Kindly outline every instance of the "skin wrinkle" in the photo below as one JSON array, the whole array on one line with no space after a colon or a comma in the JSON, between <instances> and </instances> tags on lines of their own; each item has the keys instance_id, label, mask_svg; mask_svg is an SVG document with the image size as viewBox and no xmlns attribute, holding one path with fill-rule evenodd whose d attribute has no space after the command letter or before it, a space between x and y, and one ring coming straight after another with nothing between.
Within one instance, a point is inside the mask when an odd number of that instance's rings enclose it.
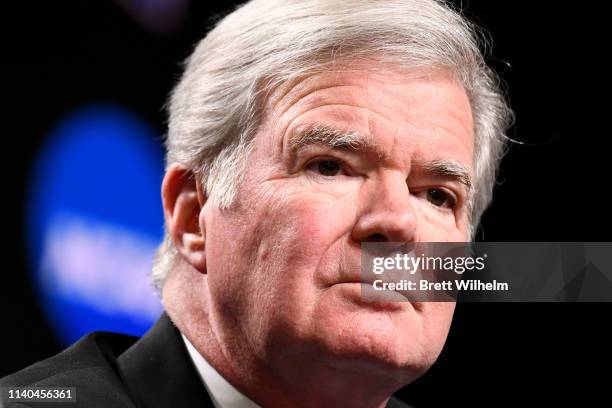
<instances>
[{"instance_id":1,"label":"skin wrinkle","mask_svg":"<svg viewBox=\"0 0 612 408\"><path fill-rule=\"evenodd\" d=\"M231 344L223 341L220 335L220 331L215 331L213 327L218 326L216 317L219 315L209 306L208 297L199 297L193 296L195 292L187 292L187 295L193 299L178 305L172 302L164 302L164 306L171 314L176 316L173 320L182 332L187 331L187 327L193 326L197 328L198 332L197 338L202 339L212 337L217 340L211 344L211 347L216 347L221 354L222 360L226 362L230 361L234 354L230 348L225 346ZM199 321L194 325L192 321L188 322L182 319L182 316L201 316L196 309L192 309L198 304L202 310L208 310L212 318L208 321ZM184 271L175 270L173 274L173 278L183 280L187 279L188 273ZM199 279L203 286L208 286L203 275ZM167 292L172 291L171 284L163 289ZM193 282L186 281L186 285L192 286ZM239 389L244 390L240 385L233 384ZM179 268L186 268L188 265L183 265ZM190 310L185 310L185 308L193 308ZM175 311L176 306L180 309ZM169 281L174 283L174 280Z\"/></svg>"},{"instance_id":2,"label":"skin wrinkle","mask_svg":"<svg viewBox=\"0 0 612 408\"><path fill-rule=\"evenodd\" d=\"M449 166L462 167L466 167L454 161L445 160L447 161L435 161L431 163L427 163L421 166L424 167L431 166L435 167L437 163L448 163ZM462 197L461 194L457 194L458 199L458 203L463 204L466 200L466 198ZM295 141L291 139L290 140L287 144L291 145L295 145L297 143L302 144L299 142L295 142ZM394 145L397 145L398 142L397 133L394 136ZM464 193L468 196L469 190L464 189ZM292 148L287 149L291 151L293 156L294 149ZM421 190L425 189L426 186L421 186L420 188ZM452 181L454 181L454 179L450 177L446 177L448 178ZM432 170L431 172L435 177L436 175ZM290 135L290 139L293 136L294 138L294 135ZM327 105L330 106L337 106L335 105ZM353 132L355 131L351 131L349 132ZM365 142L363 143L367 143L369 142ZM470 170L466 170L466 172L468 171ZM296 132L293 133L297 133L297 130ZM469 181L468 184L470 184Z\"/></svg>"},{"instance_id":3,"label":"skin wrinkle","mask_svg":"<svg viewBox=\"0 0 612 408\"><path fill-rule=\"evenodd\" d=\"M289 88L277 102L281 107L280 112L276 114L277 120L281 120L283 116L287 114L290 109L301 102L304 103L303 99L313 98L317 93L334 88L355 87L355 85L338 85L340 72L336 72L337 76L332 79L330 86L326 80L321 86L309 90L309 84L319 78L323 74L317 74L298 81ZM366 109L358 105L350 104L335 104L341 106L354 107L376 113L389 122L393 121L380 113L370 108ZM425 74L419 74L410 76L415 80L424 79L431 81L433 75L427 71ZM294 118L294 120L289 123L285 129L283 129L283 134L287 134L287 129L290 128L294 121L298 119L304 112ZM375 134L372 130L371 120L367 119L369 134ZM281 140L281 153L286 149L284 137ZM297 87L300 91L293 101L291 97ZM455 135L453 131L449 129L441 128L452 136ZM290 100L287 103L288 106L284 106L283 101L287 96ZM435 74L445 71L438 69L434 69ZM458 121L466 131L467 129L464 124L458 120ZM308 104L304 104L304 109L309 109ZM351 70L347 72L355 72L355 70ZM454 115L455 119L458 116Z\"/></svg>"},{"instance_id":4,"label":"skin wrinkle","mask_svg":"<svg viewBox=\"0 0 612 408\"><path fill-rule=\"evenodd\" d=\"M414 190L419 190L419 191L427 188L429 186L422 186L417 189ZM299 175L300 174L296 174L295 176L294 174L294 177L298 177ZM430 215L426 214L425 214L426 217ZM435 218L434 221L436 221ZM325 193L324 190L323 192ZM441 209L440 211L442 211Z\"/></svg>"},{"instance_id":5,"label":"skin wrinkle","mask_svg":"<svg viewBox=\"0 0 612 408\"><path fill-rule=\"evenodd\" d=\"M288 125L285 130L284 134L288 133L288 129L297 127L302 126L306 126L310 124L306 123L301 123L296 126L293 126L296 121L297 123L304 113L305 114L316 111L318 109L330 107L343 107L352 108L356 109L360 111L362 110L368 113L373 113L378 115L389 122L392 122L386 118L381 114L364 107L356 104L342 103L336 103L332 104L326 103L322 101L321 105L309 107L305 107L306 111L299 115L294 118ZM372 136L377 133L371 131L371 129L368 129L367 135L371 137L374 141L376 139ZM338 116L340 117L343 115L339 112ZM291 134L294 132L289 132Z\"/></svg>"},{"instance_id":6,"label":"skin wrinkle","mask_svg":"<svg viewBox=\"0 0 612 408\"><path fill-rule=\"evenodd\" d=\"M297 80L297 82L290 88L287 91L274 105L268 105L268 109L273 110L280 109L280 113L272 114L272 116L276 116L276 120L279 120L289 109L300 101L304 97L308 95L313 91L308 88L309 82L314 81L315 77L308 77L305 79ZM334 88L338 86L336 83L329 85L323 85L317 90L324 90ZM300 93L292 98L292 93L296 87L300 89L299 87L304 87L300 90L305 94ZM280 151L285 152L284 138L280 138ZM291 124L287 125L283 130L283 134L287 133L287 129ZM287 106L284 106L283 102L286 97L290 100L286 102ZM276 98L272 98L273 101Z\"/></svg>"},{"instance_id":7,"label":"skin wrinkle","mask_svg":"<svg viewBox=\"0 0 612 408\"><path fill-rule=\"evenodd\" d=\"M364 116L367 117L371 112L380 116L388 122L393 122L381 114L370 109L356 104L344 103L336 103L332 104L326 103L322 101L321 105L315 106L304 106L304 112L302 112L291 121L287 126L283 132L287 134L287 130L291 128L294 123L300 119L303 114L307 114L317 109L329 107L333 106L340 107L353 108L365 112ZM376 134L369 129L368 128L368 134L372 135ZM341 118L342 114L340 111L336 114ZM280 120L284 115L284 114L279 117ZM369 122L369 118L367 121Z\"/></svg>"},{"instance_id":8,"label":"skin wrinkle","mask_svg":"<svg viewBox=\"0 0 612 408\"><path fill-rule=\"evenodd\" d=\"M288 165L292 174L295 170L295 163L303 151L313 150L314 152L318 148L342 157L347 163L353 161L359 161L362 167L367 167L366 159L370 156L372 151L381 151L374 139L368 135L359 135L355 130L339 130L332 127L320 124L309 124L311 125L296 126L294 131L288 136L289 140L288 157ZM318 129L326 129L325 131L329 133L336 133L336 136L327 138L327 142L320 142L317 136L308 136L309 133L316 133ZM335 141L338 136L342 139L342 146L336 146L337 142ZM346 141L347 137L340 134L348 134L350 142ZM360 176L367 177L367 174L359 173ZM353 168L352 172L357 172ZM362 153L358 155L355 153Z\"/></svg>"},{"instance_id":9,"label":"skin wrinkle","mask_svg":"<svg viewBox=\"0 0 612 408\"><path fill-rule=\"evenodd\" d=\"M284 129L283 133L286 134L289 128L305 114L320 108L324 108L328 106L346 107L355 108L359 110L364 110L368 114L372 113L377 114L385 121L392 123L392 120L377 112L369 108L365 108L356 104L342 103L336 103L334 104L323 104L319 106L310 107L308 106L304 107L305 111L296 116ZM449 134L450 137L456 138L456 131L432 123L427 123L425 130L429 131L433 127L441 130ZM369 134L376 134L372 129L371 121L366 114ZM283 153L286 149L286 143L284 137L283 140L281 150ZM278 115L278 120L281 120L286 113L287 112ZM466 128L460 120L459 122L465 130ZM300 103L300 99L294 103L296 104ZM288 110L292 108L289 106ZM396 133L400 131L397 129ZM395 146L398 143L394 143Z\"/></svg>"},{"instance_id":10,"label":"skin wrinkle","mask_svg":"<svg viewBox=\"0 0 612 408\"><path fill-rule=\"evenodd\" d=\"M283 101L286 97L291 96L299 100L314 90L309 88L313 82L316 86L315 90L324 90L340 86L353 86L341 84L343 78L341 76L342 72L338 69L330 69L309 75L307 74L299 76L290 81L281 85L277 90L271 89L271 93L281 93L276 98L273 94L269 99L269 103L265 105L268 110L274 107L279 109L284 112L286 110ZM356 69L351 72L358 72ZM295 102L287 102L292 104Z\"/></svg>"},{"instance_id":11,"label":"skin wrinkle","mask_svg":"<svg viewBox=\"0 0 612 408\"><path fill-rule=\"evenodd\" d=\"M305 99L306 99L312 95L313 94L306 94L306 96L302 98ZM362 108L355 105L347 105L350 106L360 108ZM327 87L324 89L328 89L331 87ZM368 123L370 122L368 119ZM335 104L338 105L340 104Z\"/></svg>"},{"instance_id":12,"label":"skin wrinkle","mask_svg":"<svg viewBox=\"0 0 612 408\"><path fill-rule=\"evenodd\" d=\"M320 268L320 265L322 261L326 258L326 256L342 237L347 231L340 231L337 236L328 246L324 252L324 256L322 256L317 264L317 267L312 269L312 273L314 274L314 272ZM330 285L328 285L323 288L323 290L325 290L329 289ZM313 308L317 308L315 304ZM325 299L320 299L321 302ZM315 281L317 280L312 280Z\"/></svg>"},{"instance_id":13,"label":"skin wrinkle","mask_svg":"<svg viewBox=\"0 0 612 408\"><path fill-rule=\"evenodd\" d=\"M384 72L386 67L395 68L394 63L385 63L375 59L365 59L353 65L350 61L339 60L332 64L329 69L309 75L301 75L282 85L277 90L281 94L277 97L272 97L268 99L267 109L273 106L277 107L280 105L281 110L284 111L283 104L283 100L292 93L296 93L295 98L300 99L306 94L312 92L308 87L313 81L319 85L315 90L324 90L338 86L347 74L363 72L364 69L373 74ZM410 75L405 78L415 80L426 79L430 80L433 76L432 72L437 74L442 73L447 73L447 70L439 67L432 67L425 69L410 70ZM345 65L352 65L353 68L342 70ZM274 93L275 89L270 89L268 93Z\"/></svg>"},{"instance_id":14,"label":"skin wrinkle","mask_svg":"<svg viewBox=\"0 0 612 408\"><path fill-rule=\"evenodd\" d=\"M321 74L305 89L293 84L301 93L331 82L339 85L317 95L316 103L306 103L308 96L296 100L290 90L277 104L264 110L243 182L239 185L235 207L220 212L207 202L203 207L206 236L207 294L210 304L208 318L221 352L217 357L207 355L209 348L186 330L195 347L231 382L262 406L323 405L383 403L392 392L421 375L438 356L450 325L454 304L366 303L361 297L361 284L355 280L360 268L359 245L372 234L385 234L389 240L466 240L467 224L457 227L452 213L442 211L420 196L412 195L407 183L420 189L424 183L448 184L448 180L426 178L414 171L419 163L440 159L471 160L470 148L473 135L450 123L457 133L452 138L434 127L455 120L450 111L470 113L463 90L446 75L432 73L426 82L407 79L418 75L399 69L374 73L354 71L343 76ZM333 152L319 147L300 156L298 172L287 174L286 155L298 126L319 124L373 136L387 157L366 156L360 151ZM334 176L322 176L308 163L331 152L356 170ZM278 114L282 106L288 113Z\"/></svg>"},{"instance_id":15,"label":"skin wrinkle","mask_svg":"<svg viewBox=\"0 0 612 408\"><path fill-rule=\"evenodd\" d=\"M207 302L207 310L210 310L212 318L212 326L217 330L211 330L211 333L216 340L216 344L219 348L223 356L225 362L225 366L232 366L229 362L237 357L240 358L240 354L235 352L231 341L226 341L222 336L223 330L220 330L222 320L219 316L223 315L217 311L214 306L212 307ZM239 339L244 339L245 343L241 344L242 348L246 343L246 345L250 352L248 354L252 356L256 355L256 348L254 342L255 339L250 337L245 331L246 328L234 323L233 327L241 332ZM240 316L232 314L222 314L236 319ZM239 385L233 384L243 392L245 392L245 389ZM206 206L210 207L210 201L207 201L205 205ZM210 297L204 297L204 299L208 299ZM204 214L210 214L210 211ZM236 372L234 375L239 376ZM210 226L210 221L208 223Z\"/></svg>"},{"instance_id":16,"label":"skin wrinkle","mask_svg":"<svg viewBox=\"0 0 612 408\"><path fill-rule=\"evenodd\" d=\"M293 106L299 103L303 99L313 94L333 88L354 87L354 84L344 85L339 84L341 72L335 72L336 76L329 80L325 79L321 84L317 83L318 86L313 89L309 88L311 82L317 82L324 73L320 73L300 79L296 79L291 85L287 91L283 93L282 97L272 105L280 109L279 118L285 114ZM284 106L283 100L289 96L288 106ZM299 92L294 96L292 95L297 87ZM270 99L274 101L275 97ZM358 71L350 71L354 73Z\"/></svg>"},{"instance_id":17,"label":"skin wrinkle","mask_svg":"<svg viewBox=\"0 0 612 408\"><path fill-rule=\"evenodd\" d=\"M349 106L354 107L358 109L366 109L357 106L342 104L330 104L324 106L318 107L311 110L308 112L313 112L317 110L315 109L331 106ZM295 132L291 132L286 138L289 139L289 142L283 142L283 146L292 145L291 138ZM386 155L382 152L377 156L384 161L387 160ZM397 136L394 136L394 146L398 145ZM467 167L458 163L456 164L468 169L467 173L471 173ZM291 148L284 148L285 151L291 151ZM290 123L293 123L300 118L298 117ZM301 126L308 126L304 124L305 125L299 125L295 127L299 128ZM348 132L354 132L353 130ZM432 161L436 163L436 160ZM470 182L466 184L472 184ZM291 127L291 124L288 126ZM393 148L390 150L394 150Z\"/></svg>"}]
</instances>

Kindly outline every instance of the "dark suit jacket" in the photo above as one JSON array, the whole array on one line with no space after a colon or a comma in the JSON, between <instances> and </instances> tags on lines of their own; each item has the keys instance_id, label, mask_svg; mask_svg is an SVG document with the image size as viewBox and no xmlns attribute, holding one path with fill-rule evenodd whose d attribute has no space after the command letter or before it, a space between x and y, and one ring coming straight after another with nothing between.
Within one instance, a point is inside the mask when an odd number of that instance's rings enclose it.
<instances>
[{"instance_id":1,"label":"dark suit jacket","mask_svg":"<svg viewBox=\"0 0 612 408\"><path fill-rule=\"evenodd\" d=\"M187 350L178 330L164 313L152 329L141 338L107 332L97 332L87 335L70 347L57 355L42 361L0 380L0 387L14 386L53 387L76 387L76 402L56 403L18 403L6 406L25 407L64 406L70 408L88 407L121 408L214 407L188 354ZM404 408L408 406L393 397L387 407Z\"/></svg>"}]
</instances>

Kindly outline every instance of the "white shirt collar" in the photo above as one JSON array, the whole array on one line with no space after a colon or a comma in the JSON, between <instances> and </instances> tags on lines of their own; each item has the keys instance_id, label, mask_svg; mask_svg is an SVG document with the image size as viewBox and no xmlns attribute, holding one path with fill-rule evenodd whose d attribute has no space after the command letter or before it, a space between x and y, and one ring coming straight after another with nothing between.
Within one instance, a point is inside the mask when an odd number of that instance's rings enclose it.
<instances>
[{"instance_id":1,"label":"white shirt collar","mask_svg":"<svg viewBox=\"0 0 612 408\"><path fill-rule=\"evenodd\" d=\"M195 348L187 338L181 332L181 335L186 345L189 355L195 366L202 381L210 396L215 408L260 408L260 407L230 384Z\"/></svg>"}]
</instances>

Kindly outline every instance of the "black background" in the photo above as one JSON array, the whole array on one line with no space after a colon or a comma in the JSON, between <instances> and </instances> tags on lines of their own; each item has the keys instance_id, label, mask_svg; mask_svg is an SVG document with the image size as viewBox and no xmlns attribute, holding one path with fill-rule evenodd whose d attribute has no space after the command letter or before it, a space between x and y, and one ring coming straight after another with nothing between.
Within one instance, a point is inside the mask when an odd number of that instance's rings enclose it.
<instances>
[{"instance_id":1,"label":"black background","mask_svg":"<svg viewBox=\"0 0 612 408\"><path fill-rule=\"evenodd\" d=\"M0 377L57 352L61 349L44 319L27 274L23 227L23 211L28 170L40 141L61 116L89 102L109 101L130 107L164 133L165 117L162 106L181 72L181 63L207 29L210 16L225 10L229 2L192 2L182 29L167 34L151 34L140 27L111 0L74 0L58 2L11 2L2 10L3 100L2 174L3 264L0 286L1 320ZM508 86L510 101L517 119L509 135L526 144L513 146L503 162L494 202L486 214L477 239L489 241L610 241L609 167L609 67L605 61L610 50L607 14L597 3L565 5L552 1L525 2L481 0L461 3L467 14L489 30L494 43L489 61ZM610 381L612 303L570 304L459 304L449 339L440 359L426 375L400 392L405 399L419 407L453 404L492 405L568 402L572 400L587 405L606 404L606 389Z\"/></svg>"}]
</instances>

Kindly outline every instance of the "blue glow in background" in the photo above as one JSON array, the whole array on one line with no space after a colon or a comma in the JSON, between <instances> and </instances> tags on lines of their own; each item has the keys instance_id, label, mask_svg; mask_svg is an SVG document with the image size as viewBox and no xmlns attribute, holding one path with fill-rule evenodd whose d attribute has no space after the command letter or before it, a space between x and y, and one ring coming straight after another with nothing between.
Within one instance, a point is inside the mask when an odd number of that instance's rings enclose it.
<instances>
[{"instance_id":1,"label":"blue glow in background","mask_svg":"<svg viewBox=\"0 0 612 408\"><path fill-rule=\"evenodd\" d=\"M105 330L142 335L161 313L161 304L148 279L155 250L163 235L163 215L160 196L160 187L163 174L163 154L159 135L145 122L125 108L109 105L98 105L84 108L67 115L49 134L32 167L26 211L28 245L34 282L45 314L62 342L68 345L90 331Z\"/></svg>"}]
</instances>

